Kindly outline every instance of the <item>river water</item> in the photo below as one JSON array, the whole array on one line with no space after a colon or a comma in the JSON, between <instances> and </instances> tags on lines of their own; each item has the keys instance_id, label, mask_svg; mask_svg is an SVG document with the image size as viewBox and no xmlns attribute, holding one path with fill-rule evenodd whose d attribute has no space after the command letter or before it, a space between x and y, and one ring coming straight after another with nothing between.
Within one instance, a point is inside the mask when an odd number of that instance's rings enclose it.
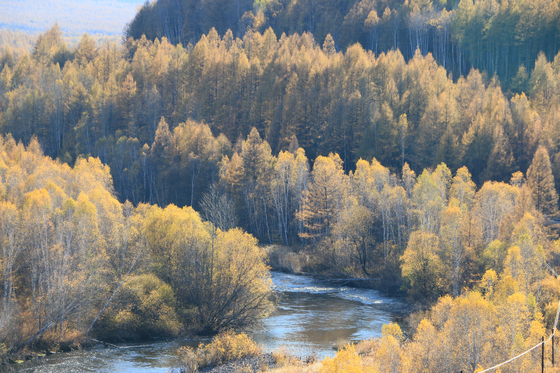
<instances>
[{"instance_id":1,"label":"river water","mask_svg":"<svg viewBox=\"0 0 560 373\"><path fill-rule=\"evenodd\" d=\"M272 272L272 278L275 290L280 296L280 301L275 312L265 320L262 330L253 331L249 334L268 351L283 348L300 357L316 355L320 358L334 355L338 346L345 342L362 340L380 336L382 325L393 321L393 315L386 311L380 309L378 305L396 302L394 299L381 296L378 291L335 286L309 277ZM165 373L175 366L176 349L186 345L195 346L202 341L183 341L161 342L146 344L126 344L120 349L105 348L99 346L91 349L57 354L21 364L17 371L41 373L54 372L66 373L73 372L116 372Z\"/></svg>"}]
</instances>

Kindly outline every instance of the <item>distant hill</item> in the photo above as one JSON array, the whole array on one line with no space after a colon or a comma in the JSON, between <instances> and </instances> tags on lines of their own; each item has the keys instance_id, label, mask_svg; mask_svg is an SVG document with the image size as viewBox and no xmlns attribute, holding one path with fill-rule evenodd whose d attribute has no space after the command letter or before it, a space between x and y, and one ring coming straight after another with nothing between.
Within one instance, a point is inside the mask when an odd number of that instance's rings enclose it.
<instances>
[{"instance_id":1,"label":"distant hill","mask_svg":"<svg viewBox=\"0 0 560 373\"><path fill-rule=\"evenodd\" d=\"M48 0L39 2L31 0L12 0L0 2L0 29L9 29L33 34L47 30L57 21L65 36L78 36L85 33L95 36L102 35L120 37L125 25L132 20L142 2L138 0Z\"/></svg>"},{"instance_id":2,"label":"distant hill","mask_svg":"<svg viewBox=\"0 0 560 373\"><path fill-rule=\"evenodd\" d=\"M139 39L144 35L150 40L165 37L173 44L193 45L213 28L222 36L231 28L233 36L242 38L247 30L263 32L270 27L279 39L284 32L288 35L310 32L319 45L323 45L329 34L336 50L343 50L357 43L377 54L398 49L407 61L413 58L419 49L423 56L430 52L435 60L455 77L466 76L472 68L484 71L490 76L497 75L505 87L521 92L519 81L532 69L539 53L543 52L549 61L553 60L559 51L560 31L560 8L558 0L515 1L470 0L209 0L159 0L145 3L125 31L127 36Z\"/></svg>"},{"instance_id":3,"label":"distant hill","mask_svg":"<svg viewBox=\"0 0 560 373\"><path fill-rule=\"evenodd\" d=\"M25 32L12 30L8 29L0 29L0 51L2 51L5 47L9 47L13 50L22 50L23 52L32 50L33 47L36 40L36 36Z\"/></svg>"}]
</instances>

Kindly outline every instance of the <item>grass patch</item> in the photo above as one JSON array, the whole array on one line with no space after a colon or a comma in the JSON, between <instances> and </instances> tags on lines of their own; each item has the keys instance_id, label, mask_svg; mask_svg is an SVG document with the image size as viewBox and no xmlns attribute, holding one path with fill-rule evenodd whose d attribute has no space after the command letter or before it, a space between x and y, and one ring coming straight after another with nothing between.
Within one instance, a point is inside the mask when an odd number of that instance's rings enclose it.
<instances>
[{"instance_id":1,"label":"grass patch","mask_svg":"<svg viewBox=\"0 0 560 373\"><path fill-rule=\"evenodd\" d=\"M289 350L286 346L282 346L282 347L272 352L272 355L275 361L277 367L297 366L301 365L301 361L295 356Z\"/></svg>"}]
</instances>

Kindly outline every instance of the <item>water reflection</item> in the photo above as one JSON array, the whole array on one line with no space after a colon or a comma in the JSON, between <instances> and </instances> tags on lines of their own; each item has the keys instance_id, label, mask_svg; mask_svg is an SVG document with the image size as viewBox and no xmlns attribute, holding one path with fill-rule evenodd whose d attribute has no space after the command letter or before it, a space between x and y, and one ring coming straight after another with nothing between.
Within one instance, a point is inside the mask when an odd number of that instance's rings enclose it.
<instances>
[{"instance_id":1,"label":"water reflection","mask_svg":"<svg viewBox=\"0 0 560 373\"><path fill-rule=\"evenodd\" d=\"M392 314L376 308L377 304L394 302L394 299L381 297L377 291L331 286L313 278L279 273L273 273L272 277L276 292L281 293L281 300L274 314L264 320L264 329L250 333L256 341L264 346L267 351L272 351L283 346L298 356L308 356L316 354L321 358L332 355L336 352L334 346L343 341L355 341L380 336L382 325L392 320ZM184 345L196 346L200 341L174 341L134 346L128 345L126 349L113 349L98 347L82 351L58 354L24 364L18 368L20 372L52 373L81 372L168 372L170 368L174 367L177 349Z\"/></svg>"},{"instance_id":2,"label":"water reflection","mask_svg":"<svg viewBox=\"0 0 560 373\"><path fill-rule=\"evenodd\" d=\"M253 338L269 350L273 350L283 346L299 356L308 356L316 353L320 358L335 354L335 346L339 345L341 341L356 341L380 336L382 325L391 322L392 316L388 312L376 309L375 304L393 302L393 299L381 297L378 292L370 290L328 286L309 277L273 273L273 281L277 291L281 292L283 296L275 313L266 319L266 329L252 334Z\"/></svg>"}]
</instances>

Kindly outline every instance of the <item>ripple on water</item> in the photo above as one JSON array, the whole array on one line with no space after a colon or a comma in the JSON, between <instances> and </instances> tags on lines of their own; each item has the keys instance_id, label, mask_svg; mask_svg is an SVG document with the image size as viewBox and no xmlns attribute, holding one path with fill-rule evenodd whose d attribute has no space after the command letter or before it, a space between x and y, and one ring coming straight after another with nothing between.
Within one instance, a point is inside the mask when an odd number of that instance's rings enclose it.
<instances>
[{"instance_id":1,"label":"ripple on water","mask_svg":"<svg viewBox=\"0 0 560 373\"><path fill-rule=\"evenodd\" d=\"M280 292L299 292L321 294L330 294L350 300L357 301L369 305L395 303L394 299L381 296L378 291L370 289L360 289L347 287L325 286L322 282L311 277L273 272L271 276L273 284L274 290Z\"/></svg>"}]
</instances>

